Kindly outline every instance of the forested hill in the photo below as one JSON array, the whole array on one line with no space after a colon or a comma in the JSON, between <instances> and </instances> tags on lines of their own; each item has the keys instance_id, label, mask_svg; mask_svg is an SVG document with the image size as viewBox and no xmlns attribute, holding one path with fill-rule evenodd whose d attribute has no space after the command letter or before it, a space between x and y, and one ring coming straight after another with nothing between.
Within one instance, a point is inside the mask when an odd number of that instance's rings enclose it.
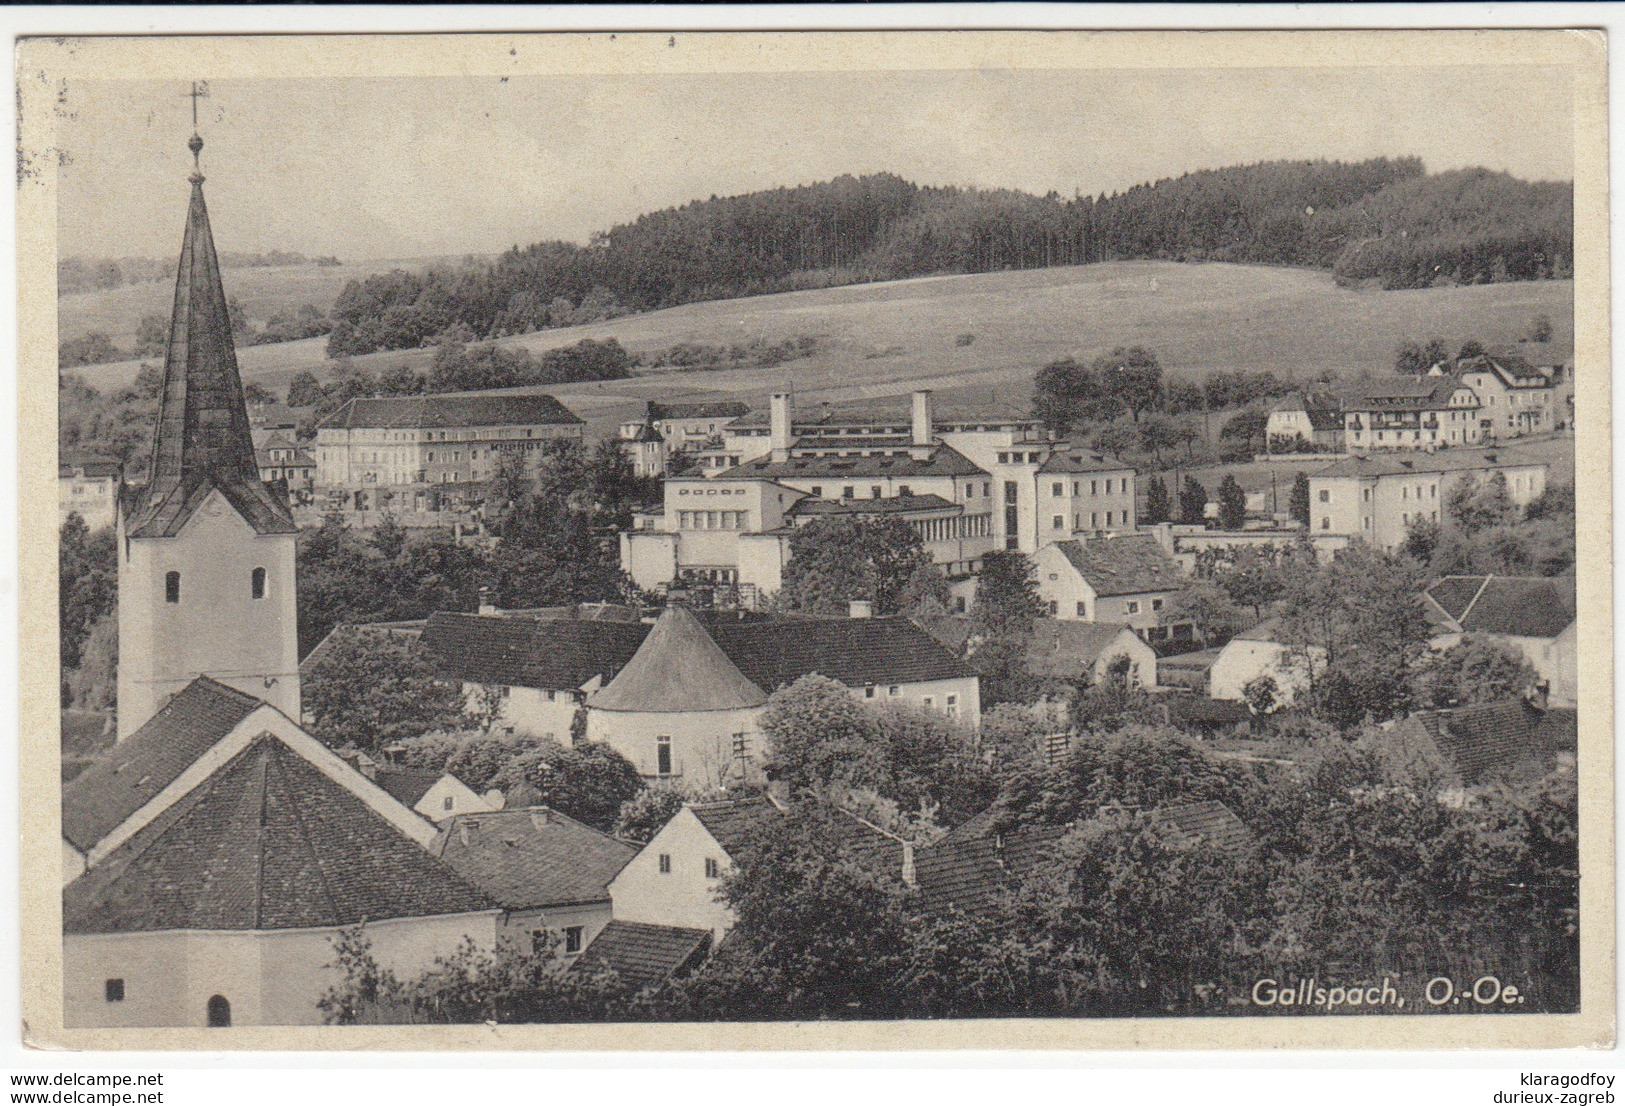
<instances>
[{"instance_id":1,"label":"forested hill","mask_svg":"<svg viewBox=\"0 0 1625 1106\"><path fill-rule=\"evenodd\" d=\"M1207 260L1304 266L1333 270L1340 280L1401 288L1569 276L1572 256L1572 186L1565 183L1529 183L1482 169L1427 175L1419 158L1269 163L1192 173L1100 197L1036 196L1016 191L920 186L887 173L701 201L649 214L595 236L587 246L551 241L511 250L493 262L414 273L396 271L349 284L334 304L331 354L418 346L453 328L459 336L489 337L573 324L695 301L944 273L969 273L1134 259Z\"/></svg>"}]
</instances>

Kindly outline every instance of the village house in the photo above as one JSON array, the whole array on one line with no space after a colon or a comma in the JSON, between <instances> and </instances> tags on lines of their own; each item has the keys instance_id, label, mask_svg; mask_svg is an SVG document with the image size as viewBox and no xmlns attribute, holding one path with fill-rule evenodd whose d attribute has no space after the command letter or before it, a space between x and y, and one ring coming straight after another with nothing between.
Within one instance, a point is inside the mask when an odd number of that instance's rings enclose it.
<instances>
[{"instance_id":1,"label":"village house","mask_svg":"<svg viewBox=\"0 0 1625 1106\"><path fill-rule=\"evenodd\" d=\"M635 470L642 476L660 476L666 474L669 455L676 453L686 454L700 467L698 459L701 454L713 454L727 458L727 463L716 467L730 467L735 461L723 450L723 433L732 422L749 413L749 405L737 400L670 403L648 401L643 418L623 421L618 428L618 439L633 460Z\"/></svg>"},{"instance_id":2,"label":"village house","mask_svg":"<svg viewBox=\"0 0 1625 1106\"><path fill-rule=\"evenodd\" d=\"M763 747L759 715L771 692L815 673L840 682L865 701L900 703L941 712L974 727L980 716L979 682L973 670L904 618L835 618L692 611L671 605L652 623L437 612L428 620L422 639L446 677L461 680L468 694L494 697L498 706L493 729L568 742L576 740L604 741L628 758L646 778L715 787L753 779Z\"/></svg>"},{"instance_id":3,"label":"village house","mask_svg":"<svg viewBox=\"0 0 1625 1106\"><path fill-rule=\"evenodd\" d=\"M121 478L121 465L113 459L81 454L65 454L58 463L59 526L66 523L70 514L78 514L92 532L115 525L117 499Z\"/></svg>"},{"instance_id":4,"label":"village house","mask_svg":"<svg viewBox=\"0 0 1625 1106\"><path fill-rule=\"evenodd\" d=\"M1317 541L1325 537L1345 541L1356 537L1387 551L1402 545L1411 526L1418 521L1440 523L1452 488L1465 477L1484 479L1498 473L1504 477L1512 504L1523 508L1546 491L1548 463L1506 447L1479 449L1454 449L1431 453L1369 455L1344 458L1310 475L1310 537Z\"/></svg>"},{"instance_id":5,"label":"village house","mask_svg":"<svg viewBox=\"0 0 1625 1106\"><path fill-rule=\"evenodd\" d=\"M1266 451L1271 454L1299 452L1301 444L1306 444L1321 452L1340 452L1343 446L1344 423L1341 399L1331 391L1299 391L1276 404L1269 413L1265 427Z\"/></svg>"},{"instance_id":6,"label":"village house","mask_svg":"<svg viewBox=\"0 0 1625 1106\"><path fill-rule=\"evenodd\" d=\"M1217 651L1208 670L1207 695L1214 700L1246 701L1248 685L1265 678L1272 682L1274 706L1289 707L1298 696L1308 690L1315 675L1325 667L1326 651L1317 645L1296 649L1283 641L1281 619L1272 618L1236 635Z\"/></svg>"},{"instance_id":7,"label":"village house","mask_svg":"<svg viewBox=\"0 0 1625 1106\"><path fill-rule=\"evenodd\" d=\"M1422 595L1431 627L1430 645L1436 650L1448 649L1468 637L1487 639L1520 653L1540 677L1550 706L1564 708L1575 708L1578 698L1578 660L1576 612L1572 581L1540 577L1479 576L1447 576L1429 586Z\"/></svg>"},{"instance_id":8,"label":"village house","mask_svg":"<svg viewBox=\"0 0 1625 1106\"><path fill-rule=\"evenodd\" d=\"M490 812L502 809L502 792L493 789L484 795L479 795L454 775L443 771L400 767L380 763L364 753L356 752L344 756L345 761L405 806L432 822L441 823L460 814Z\"/></svg>"},{"instance_id":9,"label":"village house","mask_svg":"<svg viewBox=\"0 0 1625 1106\"><path fill-rule=\"evenodd\" d=\"M609 883L636 853L636 847L594 829L546 805L504 811L458 814L444 821L430 851L502 907L498 937L528 951L554 947L564 957L578 956L612 920Z\"/></svg>"},{"instance_id":10,"label":"village house","mask_svg":"<svg viewBox=\"0 0 1625 1106\"><path fill-rule=\"evenodd\" d=\"M1040 679L1067 685L1092 685L1107 679L1115 666L1123 666L1123 673L1130 687L1147 688L1157 686L1157 653L1129 625L1120 623L1099 623L1049 618L1035 618L1022 664L1028 673ZM916 622L938 642L975 668L977 647L981 644L972 631L969 617L944 615L916 618Z\"/></svg>"},{"instance_id":11,"label":"village house","mask_svg":"<svg viewBox=\"0 0 1625 1106\"><path fill-rule=\"evenodd\" d=\"M1428 451L1443 448L1477 445L1484 435L1479 421L1481 404L1474 390L1454 375L1393 376L1363 384L1345 398L1342 414L1346 449L1357 451Z\"/></svg>"},{"instance_id":12,"label":"village house","mask_svg":"<svg viewBox=\"0 0 1625 1106\"><path fill-rule=\"evenodd\" d=\"M315 483L316 463L308 452L298 446L288 437L279 432L265 437L256 448L255 454L261 479L266 482L283 481L292 497L299 502L309 502Z\"/></svg>"},{"instance_id":13,"label":"village house","mask_svg":"<svg viewBox=\"0 0 1625 1106\"><path fill-rule=\"evenodd\" d=\"M1479 425L1484 439L1512 438L1553 430L1567 415L1556 406L1557 385L1562 368L1535 368L1519 355L1498 353L1480 355L1457 362L1454 370L1463 384L1471 388L1479 399Z\"/></svg>"},{"instance_id":14,"label":"village house","mask_svg":"<svg viewBox=\"0 0 1625 1106\"><path fill-rule=\"evenodd\" d=\"M1169 622L1173 603L1189 582L1175 561L1151 534L1133 534L1089 540L1058 541L1042 547L1033 559L1039 594L1048 607L1051 618L1128 624L1153 644L1167 640L1185 641L1194 638L1194 626L1186 621Z\"/></svg>"},{"instance_id":15,"label":"village house","mask_svg":"<svg viewBox=\"0 0 1625 1106\"><path fill-rule=\"evenodd\" d=\"M1496 784L1526 782L1574 763L1577 744L1577 716L1574 710L1544 707L1523 697L1445 709L1416 711L1381 728L1402 748L1425 754L1446 772L1442 793L1459 797L1472 790Z\"/></svg>"}]
</instances>

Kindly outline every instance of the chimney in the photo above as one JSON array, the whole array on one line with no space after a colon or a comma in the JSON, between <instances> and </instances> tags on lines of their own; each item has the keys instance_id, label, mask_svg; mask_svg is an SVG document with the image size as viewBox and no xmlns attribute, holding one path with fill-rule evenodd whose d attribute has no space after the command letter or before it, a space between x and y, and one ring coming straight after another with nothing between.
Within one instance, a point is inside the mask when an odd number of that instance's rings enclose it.
<instances>
[{"instance_id":1,"label":"chimney","mask_svg":"<svg viewBox=\"0 0 1625 1106\"><path fill-rule=\"evenodd\" d=\"M775 463L782 463L788 460L792 436L792 402L790 392L777 392L770 397L770 439L771 461Z\"/></svg>"},{"instance_id":2,"label":"chimney","mask_svg":"<svg viewBox=\"0 0 1625 1106\"><path fill-rule=\"evenodd\" d=\"M542 830L553 821L551 810L544 806L530 809L530 819L534 828Z\"/></svg>"},{"instance_id":3,"label":"chimney","mask_svg":"<svg viewBox=\"0 0 1625 1106\"><path fill-rule=\"evenodd\" d=\"M491 589L487 586L480 586L479 591L479 598L478 615L495 615L498 611L492 602Z\"/></svg>"},{"instance_id":4,"label":"chimney","mask_svg":"<svg viewBox=\"0 0 1625 1106\"><path fill-rule=\"evenodd\" d=\"M867 619L873 617L873 602L869 600L853 599L849 601L849 617L853 619Z\"/></svg>"},{"instance_id":5,"label":"chimney","mask_svg":"<svg viewBox=\"0 0 1625 1106\"><path fill-rule=\"evenodd\" d=\"M908 841L902 841L902 862L901 879L907 887L917 887L917 874L914 847L913 843Z\"/></svg>"},{"instance_id":6,"label":"chimney","mask_svg":"<svg viewBox=\"0 0 1625 1106\"><path fill-rule=\"evenodd\" d=\"M912 394L911 444L915 446L929 446L933 440L933 427L932 392L928 390L916 390Z\"/></svg>"}]
</instances>

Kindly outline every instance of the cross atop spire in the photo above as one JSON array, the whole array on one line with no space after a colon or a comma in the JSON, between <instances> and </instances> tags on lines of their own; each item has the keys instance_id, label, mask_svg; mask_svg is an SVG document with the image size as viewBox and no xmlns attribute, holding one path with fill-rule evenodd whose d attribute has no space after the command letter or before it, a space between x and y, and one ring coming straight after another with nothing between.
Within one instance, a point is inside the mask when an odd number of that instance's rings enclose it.
<instances>
[{"instance_id":1,"label":"cross atop spire","mask_svg":"<svg viewBox=\"0 0 1625 1106\"><path fill-rule=\"evenodd\" d=\"M126 534L136 537L173 537L213 490L218 490L259 534L296 532L288 504L260 479L234 347L230 317L202 189L203 175L195 171L190 178L192 194L184 233L155 434L146 486L135 489L126 507ZM194 133L190 145L195 155L202 146L202 139Z\"/></svg>"},{"instance_id":2,"label":"cross atop spire","mask_svg":"<svg viewBox=\"0 0 1625 1106\"><path fill-rule=\"evenodd\" d=\"M192 101L192 112L194 131L188 143L188 147L194 155L194 171L190 179L195 183L201 183L203 179L200 166L200 155L204 142L199 132L198 99L208 97L207 83L194 81L190 92L186 94Z\"/></svg>"}]
</instances>

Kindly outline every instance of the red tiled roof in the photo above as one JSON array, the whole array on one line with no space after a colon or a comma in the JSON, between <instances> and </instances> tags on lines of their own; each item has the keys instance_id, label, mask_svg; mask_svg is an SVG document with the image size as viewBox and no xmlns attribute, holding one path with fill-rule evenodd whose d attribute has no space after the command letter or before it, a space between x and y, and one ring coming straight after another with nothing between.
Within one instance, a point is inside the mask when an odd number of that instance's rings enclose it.
<instances>
[{"instance_id":1,"label":"red tiled roof","mask_svg":"<svg viewBox=\"0 0 1625 1106\"><path fill-rule=\"evenodd\" d=\"M1099 596L1115 596L1184 589L1188 581L1178 564L1151 535L1131 535L1086 541L1070 540L1053 543Z\"/></svg>"},{"instance_id":2,"label":"red tiled roof","mask_svg":"<svg viewBox=\"0 0 1625 1106\"><path fill-rule=\"evenodd\" d=\"M951 510L963 510L963 505L953 503L937 494L896 496L867 499L803 499L794 504L788 513L797 516L872 515Z\"/></svg>"},{"instance_id":3,"label":"red tiled roof","mask_svg":"<svg viewBox=\"0 0 1625 1106\"><path fill-rule=\"evenodd\" d=\"M266 930L339 927L372 920L469 913L497 909L493 901L272 735L261 735L202 784L63 890L64 928L67 933L103 933L169 930Z\"/></svg>"},{"instance_id":4,"label":"red tiled roof","mask_svg":"<svg viewBox=\"0 0 1625 1106\"><path fill-rule=\"evenodd\" d=\"M1397 376L1369 382L1356 390L1348 399L1346 407L1350 411L1385 411L1439 410L1448 408L1452 395L1463 386L1457 378L1447 376Z\"/></svg>"},{"instance_id":5,"label":"red tiled roof","mask_svg":"<svg viewBox=\"0 0 1625 1106\"><path fill-rule=\"evenodd\" d=\"M726 401L664 403L650 400L647 410L649 418L656 421L667 420L726 418L730 419L749 414L749 405L738 400Z\"/></svg>"},{"instance_id":6,"label":"red tiled roof","mask_svg":"<svg viewBox=\"0 0 1625 1106\"><path fill-rule=\"evenodd\" d=\"M89 849L163 790L263 703L254 697L201 676L180 691L146 723L62 788L62 835L81 852Z\"/></svg>"},{"instance_id":7,"label":"red tiled roof","mask_svg":"<svg viewBox=\"0 0 1625 1106\"><path fill-rule=\"evenodd\" d=\"M697 964L710 948L712 931L614 920L604 927L575 963L577 970L600 967L612 968L622 981L636 990L658 985Z\"/></svg>"},{"instance_id":8,"label":"red tiled roof","mask_svg":"<svg viewBox=\"0 0 1625 1106\"><path fill-rule=\"evenodd\" d=\"M1073 679L1092 669L1105 650L1118 641L1125 632L1137 638L1128 624L1043 618L1035 619L1025 655L1025 667L1034 676Z\"/></svg>"},{"instance_id":9,"label":"red tiled roof","mask_svg":"<svg viewBox=\"0 0 1625 1106\"><path fill-rule=\"evenodd\" d=\"M457 815L444 824L434 847L435 854L509 910L609 901L608 883L638 851L633 846L602 833L546 806L497 812Z\"/></svg>"}]
</instances>

